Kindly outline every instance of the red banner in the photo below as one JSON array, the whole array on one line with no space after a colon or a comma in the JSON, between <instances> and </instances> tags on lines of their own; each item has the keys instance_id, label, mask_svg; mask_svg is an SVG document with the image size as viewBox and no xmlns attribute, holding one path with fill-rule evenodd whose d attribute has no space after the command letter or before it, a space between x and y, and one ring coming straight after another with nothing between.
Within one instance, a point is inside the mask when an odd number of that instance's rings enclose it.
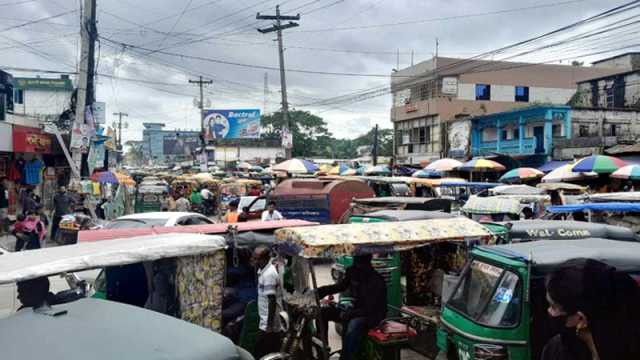
<instances>
[{"instance_id":1,"label":"red banner","mask_svg":"<svg viewBox=\"0 0 640 360\"><path fill-rule=\"evenodd\" d=\"M44 133L41 129L14 125L13 128L13 148L14 152L25 153L34 153L51 154L52 152L53 139L51 135Z\"/></svg>"}]
</instances>

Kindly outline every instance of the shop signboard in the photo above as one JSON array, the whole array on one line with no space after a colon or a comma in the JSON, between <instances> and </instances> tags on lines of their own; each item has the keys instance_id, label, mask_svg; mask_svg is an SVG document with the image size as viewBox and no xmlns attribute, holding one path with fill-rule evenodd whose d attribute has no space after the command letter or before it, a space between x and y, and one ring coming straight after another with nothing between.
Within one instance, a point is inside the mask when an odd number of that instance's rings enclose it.
<instances>
[{"instance_id":1,"label":"shop signboard","mask_svg":"<svg viewBox=\"0 0 640 360\"><path fill-rule=\"evenodd\" d=\"M32 153L51 154L52 152L53 138L48 134L44 133L41 129L14 125L12 135L13 147L13 151L19 153Z\"/></svg>"},{"instance_id":2,"label":"shop signboard","mask_svg":"<svg viewBox=\"0 0 640 360\"><path fill-rule=\"evenodd\" d=\"M15 84L18 89L21 89L58 90L69 91L73 91L73 86L71 80L67 78L56 78L58 79L50 78L21 78L17 77L13 79Z\"/></svg>"},{"instance_id":3,"label":"shop signboard","mask_svg":"<svg viewBox=\"0 0 640 360\"><path fill-rule=\"evenodd\" d=\"M96 124L105 124L106 122L106 103L104 102L99 102L97 101L92 104L92 108L93 118Z\"/></svg>"},{"instance_id":4,"label":"shop signboard","mask_svg":"<svg viewBox=\"0 0 640 360\"><path fill-rule=\"evenodd\" d=\"M208 140L215 139L260 138L260 109L239 109L237 110L205 110L205 117L204 121L205 129L205 136Z\"/></svg>"},{"instance_id":5,"label":"shop signboard","mask_svg":"<svg viewBox=\"0 0 640 360\"><path fill-rule=\"evenodd\" d=\"M456 95L458 91L458 79L455 77L443 77L442 82L442 88L441 90L442 94L447 95Z\"/></svg>"},{"instance_id":6,"label":"shop signboard","mask_svg":"<svg viewBox=\"0 0 640 360\"><path fill-rule=\"evenodd\" d=\"M163 155L188 156L192 156L193 152L199 147L200 143L199 136L192 133L188 134L176 132L177 133L166 134L163 138Z\"/></svg>"}]
</instances>

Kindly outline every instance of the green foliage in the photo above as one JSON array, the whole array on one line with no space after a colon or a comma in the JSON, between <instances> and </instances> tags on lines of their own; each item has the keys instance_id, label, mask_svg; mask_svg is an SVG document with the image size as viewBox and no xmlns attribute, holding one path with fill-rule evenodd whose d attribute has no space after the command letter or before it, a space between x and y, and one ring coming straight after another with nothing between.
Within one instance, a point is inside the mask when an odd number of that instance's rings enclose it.
<instances>
[{"instance_id":1,"label":"green foliage","mask_svg":"<svg viewBox=\"0 0 640 360\"><path fill-rule=\"evenodd\" d=\"M322 118L305 111L294 110L289 112L294 140L293 157L302 157L338 158L342 159L358 157L357 150L359 146L373 146L374 134L373 128L367 133L354 139L335 139L328 129L326 121ZM281 112L262 116L262 138L267 139L280 139L280 133L284 124ZM379 143L378 152L379 156L391 156L393 149L393 131L389 129L379 129Z\"/></svg>"}]
</instances>

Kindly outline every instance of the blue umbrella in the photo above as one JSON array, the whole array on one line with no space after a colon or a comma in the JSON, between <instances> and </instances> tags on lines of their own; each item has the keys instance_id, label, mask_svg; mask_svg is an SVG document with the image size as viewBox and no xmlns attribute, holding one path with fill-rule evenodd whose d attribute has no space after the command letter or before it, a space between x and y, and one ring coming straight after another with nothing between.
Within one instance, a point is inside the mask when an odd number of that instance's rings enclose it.
<instances>
[{"instance_id":1,"label":"blue umbrella","mask_svg":"<svg viewBox=\"0 0 640 360\"><path fill-rule=\"evenodd\" d=\"M440 178L442 177L442 173L437 171L432 171L423 169L416 172L412 174L412 177L423 178Z\"/></svg>"}]
</instances>

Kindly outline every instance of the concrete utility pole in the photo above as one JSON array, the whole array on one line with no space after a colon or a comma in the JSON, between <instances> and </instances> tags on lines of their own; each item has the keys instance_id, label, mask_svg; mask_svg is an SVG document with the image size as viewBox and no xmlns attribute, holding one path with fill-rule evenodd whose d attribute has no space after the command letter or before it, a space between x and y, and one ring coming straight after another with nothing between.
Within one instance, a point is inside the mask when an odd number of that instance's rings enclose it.
<instances>
[{"instance_id":1,"label":"concrete utility pole","mask_svg":"<svg viewBox=\"0 0 640 360\"><path fill-rule=\"evenodd\" d=\"M275 22L270 28L257 29L260 33L264 34L273 32L277 32L277 37L279 53L280 74L282 101L282 112L284 124L283 133L289 133L291 126L289 119L285 73L284 52L282 30L299 26L299 24L295 22L300 20L300 14L293 16L280 15L279 4L276 8L276 15L260 15L260 13L256 14L256 19L263 20L275 20ZM291 149L287 149L286 158L291 159ZM282 20L289 21L289 23L283 25Z\"/></svg>"},{"instance_id":2,"label":"concrete utility pole","mask_svg":"<svg viewBox=\"0 0 640 360\"><path fill-rule=\"evenodd\" d=\"M203 142L202 146L203 152L205 148L207 139L204 139L205 129L205 125L204 121L205 117L204 106L204 101L203 97L204 97L203 91L204 85L209 85L214 82L211 80L203 80L203 76L199 76L199 80L189 80L189 83L198 84L199 86L200 95L199 106L201 114L201 131Z\"/></svg>"},{"instance_id":3,"label":"concrete utility pole","mask_svg":"<svg viewBox=\"0 0 640 360\"><path fill-rule=\"evenodd\" d=\"M267 114L268 98L269 91L268 84L268 73L265 72L264 75L264 99L263 110L263 114Z\"/></svg>"},{"instance_id":4,"label":"concrete utility pole","mask_svg":"<svg viewBox=\"0 0 640 360\"><path fill-rule=\"evenodd\" d=\"M96 18L96 0L84 0L84 9L82 17L81 36L81 57L79 66L78 87L77 86L75 117L74 122L77 125L86 124L85 113L87 107L93 104L95 97L94 83L95 63L95 42L97 37ZM81 172L83 159L81 149L76 148L72 150L72 160Z\"/></svg>"},{"instance_id":5,"label":"concrete utility pole","mask_svg":"<svg viewBox=\"0 0 640 360\"><path fill-rule=\"evenodd\" d=\"M113 113L114 116L118 116L119 117L118 124L118 128L117 133L118 131L116 146L118 151L122 150L122 116L127 117L128 115L127 113L119 112L115 113Z\"/></svg>"},{"instance_id":6,"label":"concrete utility pole","mask_svg":"<svg viewBox=\"0 0 640 360\"><path fill-rule=\"evenodd\" d=\"M374 166L378 165L377 164L378 150L378 139L379 135L378 130L378 124L376 124L374 130L373 148L372 151L372 161Z\"/></svg>"}]
</instances>

